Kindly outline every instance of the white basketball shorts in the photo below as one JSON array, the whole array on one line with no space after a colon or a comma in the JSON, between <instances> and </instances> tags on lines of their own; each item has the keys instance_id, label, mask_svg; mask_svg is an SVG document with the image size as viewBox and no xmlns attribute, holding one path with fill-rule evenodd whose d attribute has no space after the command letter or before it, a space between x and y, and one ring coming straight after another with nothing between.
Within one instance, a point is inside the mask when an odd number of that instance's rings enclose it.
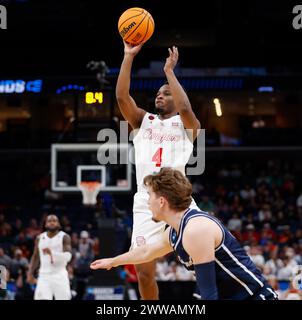
<instances>
[{"instance_id":1,"label":"white basketball shorts","mask_svg":"<svg viewBox=\"0 0 302 320\"><path fill-rule=\"evenodd\" d=\"M166 223L164 222L154 222L152 219L152 213L149 209L148 202L149 196L147 192L137 192L134 197L133 212L133 226L131 244L131 249L141 245L154 243L158 240L165 229ZM192 202L190 208L200 210L192 197Z\"/></svg>"},{"instance_id":2,"label":"white basketball shorts","mask_svg":"<svg viewBox=\"0 0 302 320\"><path fill-rule=\"evenodd\" d=\"M71 298L70 282L69 281L67 271L66 274L60 274L42 275L38 276L37 285L34 296L34 300L53 300L53 298L56 300L70 300Z\"/></svg>"}]
</instances>

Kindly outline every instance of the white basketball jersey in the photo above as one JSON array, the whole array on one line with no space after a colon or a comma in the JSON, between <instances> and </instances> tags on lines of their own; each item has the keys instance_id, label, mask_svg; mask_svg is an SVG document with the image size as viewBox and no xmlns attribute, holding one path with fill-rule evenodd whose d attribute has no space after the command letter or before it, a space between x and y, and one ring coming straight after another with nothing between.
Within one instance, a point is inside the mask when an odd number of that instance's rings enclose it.
<instances>
[{"instance_id":1,"label":"white basketball jersey","mask_svg":"<svg viewBox=\"0 0 302 320\"><path fill-rule=\"evenodd\" d=\"M168 167L180 170L185 175L185 166L189 159L193 149L193 145L189 138L179 115L174 116L168 119L160 120L158 115L147 113L146 114L143 119L141 126L133 140L135 151L136 177L137 180L138 192L146 190L143 184L144 177L155 172L159 172L162 167Z\"/></svg>"},{"instance_id":2,"label":"white basketball jersey","mask_svg":"<svg viewBox=\"0 0 302 320\"><path fill-rule=\"evenodd\" d=\"M42 250L46 248L48 248L53 252L63 252L63 239L66 234L65 232L61 231L58 234L51 238L48 237L47 232L42 233L39 237L38 250L39 248L40 265L39 274L46 274L63 273L67 272L66 267L67 263L63 262L60 263L56 262L52 263L50 255L46 254L44 254Z\"/></svg>"}]
</instances>

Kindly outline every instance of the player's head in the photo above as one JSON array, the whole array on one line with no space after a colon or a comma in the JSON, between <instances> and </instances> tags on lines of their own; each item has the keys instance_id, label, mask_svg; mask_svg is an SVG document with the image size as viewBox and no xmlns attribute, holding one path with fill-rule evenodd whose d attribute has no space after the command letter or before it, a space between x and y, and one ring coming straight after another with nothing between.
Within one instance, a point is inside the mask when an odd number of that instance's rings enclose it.
<instances>
[{"instance_id":1,"label":"player's head","mask_svg":"<svg viewBox=\"0 0 302 320\"><path fill-rule=\"evenodd\" d=\"M165 83L164 85L160 87L156 95L155 102L155 108L157 113L161 115L169 114L174 112L176 110L174 102L171 93L170 88L168 83Z\"/></svg>"},{"instance_id":2,"label":"player's head","mask_svg":"<svg viewBox=\"0 0 302 320\"><path fill-rule=\"evenodd\" d=\"M46 230L50 232L54 232L58 231L61 227L59 220L57 216L53 214L49 214L46 219L45 226Z\"/></svg>"},{"instance_id":3,"label":"player's head","mask_svg":"<svg viewBox=\"0 0 302 320\"><path fill-rule=\"evenodd\" d=\"M179 171L168 168L162 168L159 173L149 175L144 178L144 184L147 186L149 194L149 200L148 204L153 214L153 221L160 221L164 220L164 216L167 211L179 212L184 210L190 206L192 199L191 201L192 186L188 179Z\"/></svg>"}]
</instances>

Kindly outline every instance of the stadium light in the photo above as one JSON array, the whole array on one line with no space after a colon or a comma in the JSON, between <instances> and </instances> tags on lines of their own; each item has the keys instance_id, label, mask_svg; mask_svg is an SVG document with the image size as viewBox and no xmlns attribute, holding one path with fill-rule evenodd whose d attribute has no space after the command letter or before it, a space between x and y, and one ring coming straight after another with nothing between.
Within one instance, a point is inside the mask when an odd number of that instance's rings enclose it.
<instances>
[{"instance_id":1,"label":"stadium light","mask_svg":"<svg viewBox=\"0 0 302 320\"><path fill-rule=\"evenodd\" d=\"M223 116L222 115L222 111L220 101L218 98L214 98L213 100L215 107L216 115L219 117Z\"/></svg>"}]
</instances>

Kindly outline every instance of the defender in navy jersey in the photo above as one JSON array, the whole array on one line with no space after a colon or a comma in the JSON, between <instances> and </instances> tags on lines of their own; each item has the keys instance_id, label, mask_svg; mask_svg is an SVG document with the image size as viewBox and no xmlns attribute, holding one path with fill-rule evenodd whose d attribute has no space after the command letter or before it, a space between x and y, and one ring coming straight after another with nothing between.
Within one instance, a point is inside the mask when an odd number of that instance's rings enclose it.
<instances>
[{"instance_id":1,"label":"defender in navy jersey","mask_svg":"<svg viewBox=\"0 0 302 320\"><path fill-rule=\"evenodd\" d=\"M198 287L202 299L207 300L227 299L236 300L277 300L277 295L268 284L263 276L232 234L222 225L220 221L208 213L189 208L191 201L192 186L186 177L178 170L164 168L158 173L147 176L144 180L150 196L149 205L152 212L154 221L165 221L169 226L164 233L162 238L157 243L141 246L117 257L97 260L91 264L91 269L109 269L126 264L138 264L146 262L174 251L178 257L179 261L188 269L195 272Z\"/></svg>"}]
</instances>

